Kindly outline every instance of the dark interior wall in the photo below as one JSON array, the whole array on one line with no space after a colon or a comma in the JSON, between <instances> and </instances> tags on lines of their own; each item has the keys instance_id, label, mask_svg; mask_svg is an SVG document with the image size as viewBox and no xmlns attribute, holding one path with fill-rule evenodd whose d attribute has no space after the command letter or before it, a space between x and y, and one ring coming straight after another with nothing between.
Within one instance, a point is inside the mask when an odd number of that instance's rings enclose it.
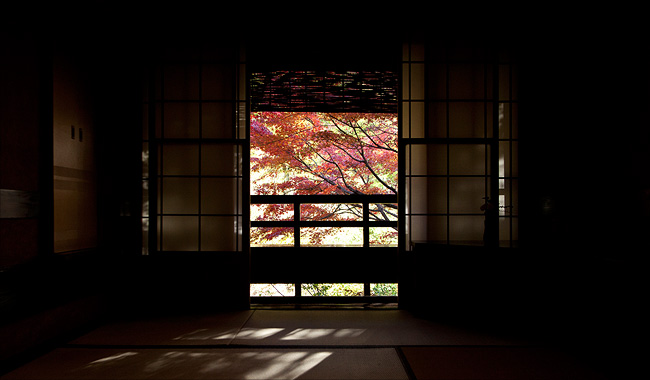
<instances>
[{"instance_id":1,"label":"dark interior wall","mask_svg":"<svg viewBox=\"0 0 650 380\"><path fill-rule=\"evenodd\" d=\"M464 312L465 318L474 319L478 316L486 321L520 327L539 334L591 342L595 340L624 345L640 325L640 301L645 281L639 266L650 245L647 233L650 221L648 209L649 157L650 147L648 118L650 81L646 69L649 59L642 54L639 35L621 30L584 28L562 29L522 38L516 50L520 61L519 156L520 180L520 248L512 252L495 253L492 259L470 252L460 253L457 259L441 262L440 282L451 298L447 300L461 310L477 312L473 317ZM449 271L441 271L448 264Z\"/></svg>"},{"instance_id":2,"label":"dark interior wall","mask_svg":"<svg viewBox=\"0 0 650 380\"><path fill-rule=\"evenodd\" d=\"M94 111L95 101L90 88L91 80L88 62L82 59L79 51L57 46L52 56L52 70L53 84L52 97L53 111L52 120L54 194L53 213L54 253L63 253L97 248L97 196L96 139L95 126L97 117Z\"/></svg>"},{"instance_id":3,"label":"dark interior wall","mask_svg":"<svg viewBox=\"0 0 650 380\"><path fill-rule=\"evenodd\" d=\"M15 32L11 35L2 35L1 45L2 69L0 73L0 151L0 189L15 190L38 193L41 182L39 178L39 163L41 143L40 134L43 123L48 124L48 116L42 114L43 104L47 102L43 97L43 87L48 87L48 78L43 69L44 64L40 41L33 35L27 33ZM39 247L39 220L35 217L29 218L0 218L0 269L27 262L37 256ZM7 208L9 204L4 204L0 207Z\"/></svg>"},{"instance_id":4,"label":"dark interior wall","mask_svg":"<svg viewBox=\"0 0 650 380\"><path fill-rule=\"evenodd\" d=\"M54 255L54 99L57 95L53 84L55 75L52 41L31 28L17 27L10 22L3 25L0 36L2 51L1 141L1 189L26 191L33 195L34 209L29 214L0 219L0 342L0 363L3 370L6 362L32 349L85 326L99 316L103 307L99 296L100 270L94 261L77 255ZM89 116L92 112L91 106L74 108L70 114L74 119L77 115ZM79 81L72 85L74 91L82 89ZM92 206L96 199L89 199ZM89 226L97 220L93 217Z\"/></svg>"},{"instance_id":5,"label":"dark interior wall","mask_svg":"<svg viewBox=\"0 0 650 380\"><path fill-rule=\"evenodd\" d=\"M241 252L222 252L215 254L192 252L165 252L142 257L142 188L143 184L142 145L143 128L149 128L148 107L143 101L147 98L149 78L165 60L185 62L194 60L204 52L210 53L211 44L218 46L232 41L233 34L220 34L221 28L215 28L211 34L197 34L193 27L181 28L190 20L185 20L173 27L151 28L126 22L117 27L109 21L105 30L95 33L88 44L81 44L93 65L97 115L99 212L99 245L107 264L113 271L110 282L111 312L117 315L194 312L248 307L248 256Z\"/></svg>"},{"instance_id":6,"label":"dark interior wall","mask_svg":"<svg viewBox=\"0 0 650 380\"><path fill-rule=\"evenodd\" d=\"M643 67L648 63L642 53L635 34L606 35L602 32L578 39L569 34L567 39L537 40L526 48L527 53L522 80L521 134L522 142L520 162L522 170L522 184L527 215L522 211L523 242L530 242L529 246L540 245L563 247L572 255L628 260L637 258L640 251L648 248L649 243L642 231L648 227L648 209L643 207L643 198L647 203L648 173L648 75Z\"/></svg>"},{"instance_id":7,"label":"dark interior wall","mask_svg":"<svg viewBox=\"0 0 650 380\"><path fill-rule=\"evenodd\" d=\"M650 247L649 230L648 188L650 177L649 100L650 80L647 72L648 58L641 52L640 35L627 30L595 25L586 29L564 29L549 36L535 38L524 50L521 84L520 129L520 232L521 256L516 260L504 263L494 272L505 275L488 290L498 301L495 314L553 342L572 342L604 361L632 362L637 354L629 348L645 322L640 302L647 284L640 263Z\"/></svg>"},{"instance_id":8,"label":"dark interior wall","mask_svg":"<svg viewBox=\"0 0 650 380\"><path fill-rule=\"evenodd\" d=\"M521 209L522 247L526 247L525 253L544 258L549 264L547 293L557 300L557 310L566 307L577 320L620 321L633 320L638 313L638 298L644 281L638 265L650 246L647 233L650 221L647 205L650 176L648 154L650 147L648 136L649 77L646 68L649 60L642 52L639 35L630 30L601 28L581 33L556 34L527 46L526 71L522 77L521 141Z\"/></svg>"},{"instance_id":9,"label":"dark interior wall","mask_svg":"<svg viewBox=\"0 0 650 380\"><path fill-rule=\"evenodd\" d=\"M25 354L91 326L113 310L112 295L131 287L121 285L127 280L116 271L127 254L139 254L141 191L140 175L141 97L141 56L129 48L134 45L122 35L112 35L99 25L96 30L91 27L93 20L80 18L78 23L65 23L66 17L40 19L22 9L15 12L9 7L6 14L14 16L0 27L1 63L0 188L33 192L39 208L30 217L0 218L0 371ZM70 235L55 244L55 231Z\"/></svg>"},{"instance_id":10,"label":"dark interior wall","mask_svg":"<svg viewBox=\"0 0 650 380\"><path fill-rule=\"evenodd\" d=\"M650 81L647 71L648 59L643 53L641 36L633 27L614 28L599 23L597 18L571 18L569 12L551 16L541 10L539 19L502 24L503 29L483 29L479 38L449 37L434 33L419 34L424 41L509 46L516 59L519 73L519 211L520 240L518 249L489 250L457 247L420 246L404 272L404 279L415 281L415 310L456 323L472 324L533 334L553 342L561 341L589 345L626 347L642 325L640 301L646 284L639 265L650 246L648 196L650 146L648 117ZM613 355L628 355L628 350Z\"/></svg>"}]
</instances>

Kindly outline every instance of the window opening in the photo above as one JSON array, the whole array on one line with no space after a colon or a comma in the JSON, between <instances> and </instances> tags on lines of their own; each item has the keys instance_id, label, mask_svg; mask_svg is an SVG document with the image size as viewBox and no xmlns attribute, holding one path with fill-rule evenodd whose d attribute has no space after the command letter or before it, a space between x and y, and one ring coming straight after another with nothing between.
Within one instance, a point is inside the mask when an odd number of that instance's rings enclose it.
<instances>
[{"instance_id":1,"label":"window opening","mask_svg":"<svg viewBox=\"0 0 650 380\"><path fill-rule=\"evenodd\" d=\"M361 283L310 283L308 284L300 284L301 294L308 297L329 297L333 296L340 297L357 297L365 295L365 284ZM294 283L273 283L261 284L251 284L251 296L256 297L293 297L296 293L296 288ZM397 296L397 291L398 285L395 283L369 283L370 296Z\"/></svg>"},{"instance_id":2,"label":"window opening","mask_svg":"<svg viewBox=\"0 0 650 380\"><path fill-rule=\"evenodd\" d=\"M300 227L300 238L294 237L298 244L315 246L330 245L359 246L394 241L397 235L397 205L393 203L348 202L347 198L333 197L329 199L308 197L314 195L354 196L358 199L367 195L396 195L397 181L397 118L394 114L290 112L255 112L251 118L251 193L258 196L271 195L294 201L294 205L262 204L255 205L255 214L251 214L253 221L287 219L294 213L295 225ZM290 241L289 236L297 233L284 223L271 223L266 226L276 226L265 229L256 229L251 235L251 245L264 246L267 241ZM394 227L391 229L373 229L373 233L365 238L362 229L371 227L369 223L379 223L372 227ZM290 197L299 194L302 198ZM319 199L328 202L318 203Z\"/></svg>"},{"instance_id":3,"label":"window opening","mask_svg":"<svg viewBox=\"0 0 650 380\"><path fill-rule=\"evenodd\" d=\"M250 153L251 227L251 247L291 247L295 249L313 247L397 247L398 208L397 204L398 158L397 77L393 72L362 72L275 71L251 73ZM251 296L324 296L347 297L376 295L383 296L397 296L397 283L310 283L276 284L251 284Z\"/></svg>"}]
</instances>

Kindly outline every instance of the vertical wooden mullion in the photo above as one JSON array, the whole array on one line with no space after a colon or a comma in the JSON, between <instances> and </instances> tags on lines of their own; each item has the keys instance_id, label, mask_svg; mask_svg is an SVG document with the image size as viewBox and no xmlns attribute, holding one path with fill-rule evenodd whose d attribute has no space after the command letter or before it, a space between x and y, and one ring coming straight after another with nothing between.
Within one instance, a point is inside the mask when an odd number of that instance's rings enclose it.
<instances>
[{"instance_id":1,"label":"vertical wooden mullion","mask_svg":"<svg viewBox=\"0 0 650 380\"><path fill-rule=\"evenodd\" d=\"M156 84L155 68L153 63L150 68L148 89L149 93L148 116L149 161L148 171L148 190L149 212L148 216L149 220L148 241L148 254L156 253L158 245L158 225L157 221L158 215L158 140L156 136L156 103L157 101L155 92Z\"/></svg>"},{"instance_id":2,"label":"vertical wooden mullion","mask_svg":"<svg viewBox=\"0 0 650 380\"><path fill-rule=\"evenodd\" d=\"M365 248L369 248L370 244L369 243L369 213L370 215L369 208L369 202L365 200L362 204L363 216L363 247Z\"/></svg>"},{"instance_id":3,"label":"vertical wooden mullion","mask_svg":"<svg viewBox=\"0 0 650 380\"><path fill-rule=\"evenodd\" d=\"M367 200L362 203L363 223L363 248L366 249L370 247L369 236L369 232L370 224L369 220L370 210L369 212L370 205ZM364 282L364 296L370 296L370 287L369 283Z\"/></svg>"},{"instance_id":4,"label":"vertical wooden mullion","mask_svg":"<svg viewBox=\"0 0 650 380\"><path fill-rule=\"evenodd\" d=\"M488 131L488 123L489 119L488 108L490 97L488 85L489 83L488 79L490 74L487 59L483 63L483 68L484 80L483 84L484 88L483 100L484 112L484 119L483 138L487 141L491 141ZM490 179L489 175L491 167L490 157L495 153L490 147L490 145L486 144L484 154L484 192L485 196L490 196ZM498 101L498 99L494 99L492 104ZM494 133L494 128L489 131ZM490 136L493 138L497 138L497 136ZM498 85L493 83L493 86ZM493 111L494 107L492 107Z\"/></svg>"},{"instance_id":5,"label":"vertical wooden mullion","mask_svg":"<svg viewBox=\"0 0 650 380\"><path fill-rule=\"evenodd\" d=\"M487 228L489 225L486 245L492 247L498 247L499 243L499 214L498 210L499 200L499 113L499 67L498 52L495 51L493 74L493 94L492 137L490 140L490 194L493 206L498 208L494 212L487 214L490 218L486 218Z\"/></svg>"},{"instance_id":6,"label":"vertical wooden mullion","mask_svg":"<svg viewBox=\"0 0 650 380\"><path fill-rule=\"evenodd\" d=\"M198 106L199 135L198 150L198 213L198 241L197 243L198 251L202 251L202 187L202 149L202 104L203 106L202 97L202 70L203 66L201 60L198 65L198 89L199 93Z\"/></svg>"},{"instance_id":7,"label":"vertical wooden mullion","mask_svg":"<svg viewBox=\"0 0 650 380\"><path fill-rule=\"evenodd\" d=\"M451 219L449 215L449 211L452 204L449 201L449 194L451 187L449 183L450 179L449 174L449 160L451 156L449 153L450 144L449 143L449 131L450 127L449 122L449 82L450 78L449 71L449 51L445 56L445 124L445 134L447 149L447 166L446 168L447 190L445 216L447 220L447 230L445 231L446 239L446 243L449 244L451 236L449 230L450 232L449 224L451 223Z\"/></svg>"},{"instance_id":8,"label":"vertical wooden mullion","mask_svg":"<svg viewBox=\"0 0 650 380\"><path fill-rule=\"evenodd\" d=\"M158 246L159 250L163 252L163 219L162 215L164 207L162 193L164 189L162 181L163 177L163 162L162 157L164 154L164 150L162 144L164 140L164 114L165 96L164 89L165 85L164 76L165 69L164 64L161 64L160 83L161 90L160 97L160 138L155 140L159 142L158 149L158 154L157 159L160 158L159 167L159 174L156 175L156 182L159 186L156 196L160 195L160 200L156 198L158 206L160 204L160 210L158 210L157 217L160 215L160 225L159 227L160 233L157 234Z\"/></svg>"},{"instance_id":9,"label":"vertical wooden mullion","mask_svg":"<svg viewBox=\"0 0 650 380\"><path fill-rule=\"evenodd\" d=\"M238 179L241 178L241 196L238 190L242 207L241 213L242 223L241 227L242 233L242 247L239 248L248 255L248 262L250 265L250 110L250 82L250 77L248 68L241 74L242 65L246 65L243 46L237 52L236 62L238 63L237 69L237 76L239 80L244 76L244 87L245 91L244 98L245 126L239 125L239 110L241 95L239 94L235 96L235 108L236 106L234 121L235 126L233 135L237 140L241 140L237 125L241 128L245 128L243 143L240 147L242 158L241 173L237 173ZM237 165L238 171L241 166Z\"/></svg>"},{"instance_id":10,"label":"vertical wooden mullion","mask_svg":"<svg viewBox=\"0 0 650 380\"><path fill-rule=\"evenodd\" d=\"M508 201L509 207L505 209L510 211L510 213L505 213L508 218L509 234L509 244L512 248L513 242L513 206L509 206L513 203L513 164L514 160L513 153L513 135L512 108L513 103L512 96L513 77L512 70L512 62L509 60L508 73L509 77L508 98L508 102L509 106L508 111L509 135L508 134L509 146L509 175L510 179L507 184L508 194Z\"/></svg>"},{"instance_id":11,"label":"vertical wooden mullion","mask_svg":"<svg viewBox=\"0 0 650 380\"><path fill-rule=\"evenodd\" d=\"M398 115L398 207L398 264L402 267L408 267L402 263L408 263L407 251L409 251L410 239L411 241L410 232L406 230L406 218L411 218L406 213L406 201L411 199L410 194L405 193L410 190L410 185L407 189L407 175L405 161L407 156L405 151L406 145L404 141L404 125L403 121L404 115L404 98L403 94L404 86L404 45L402 49L399 59L400 64L399 69L401 74L398 83L398 107L397 111ZM400 270L398 273L398 283L403 286L405 285L404 277ZM410 41L407 46L410 51ZM365 284L364 286L364 295L365 293ZM409 234L407 239L407 232Z\"/></svg>"},{"instance_id":12,"label":"vertical wooden mullion","mask_svg":"<svg viewBox=\"0 0 650 380\"><path fill-rule=\"evenodd\" d=\"M46 257L54 254L54 173L53 169L54 161L53 119L54 115L53 104L54 77L53 68L53 46L46 49L40 50L38 68L39 87L36 95L38 99L38 139L37 143L38 149L37 163L38 167L38 182L37 186L39 197L39 215L36 222L38 230L37 237L37 249L39 254Z\"/></svg>"},{"instance_id":13,"label":"vertical wooden mullion","mask_svg":"<svg viewBox=\"0 0 650 380\"><path fill-rule=\"evenodd\" d=\"M404 125L403 121L404 115L404 100L403 95L404 83L404 52L402 51L400 57L400 70L401 74L398 83L398 107L397 111L398 115L398 200L398 248L400 255L408 249L407 245L409 240L406 235L406 217L407 219L406 210L407 188L406 169L405 160L407 156L405 151L406 145L404 142ZM410 51L410 41L408 45ZM408 196L409 202L411 197Z\"/></svg>"},{"instance_id":14,"label":"vertical wooden mullion","mask_svg":"<svg viewBox=\"0 0 650 380\"><path fill-rule=\"evenodd\" d=\"M233 61L236 62L236 83L235 93L233 97L234 102L233 135L234 140L242 143L238 146L240 156L242 160L241 165L236 165L237 169L237 201L235 214L240 214L241 220L236 216L237 230L235 237L236 241L235 247L241 254L246 263L244 276L245 280L248 285L248 306L250 307L251 264L250 243L250 116L250 91L248 91L250 78L246 69L242 74L242 65L245 70L245 46L240 46L236 51L236 57L233 57ZM245 122L245 126L240 124L239 112L242 98L244 102ZM239 92L242 79L244 82L243 90L245 91L243 98ZM243 140L236 127L245 128ZM238 234L241 228L241 246L239 246L239 238ZM241 201L241 210L238 209ZM241 189L239 189L240 183L241 178Z\"/></svg>"},{"instance_id":15,"label":"vertical wooden mullion","mask_svg":"<svg viewBox=\"0 0 650 380\"><path fill-rule=\"evenodd\" d=\"M300 211L301 202L294 202L294 217L293 221L294 237L294 246L296 249L301 247L300 246Z\"/></svg>"},{"instance_id":16,"label":"vertical wooden mullion","mask_svg":"<svg viewBox=\"0 0 650 380\"><path fill-rule=\"evenodd\" d=\"M300 247L300 230L301 208L301 202L294 202L294 217L293 221L294 235L294 252L298 251ZM295 286L295 296L298 300L302 296L301 291L301 283L296 281Z\"/></svg>"},{"instance_id":17,"label":"vertical wooden mullion","mask_svg":"<svg viewBox=\"0 0 650 380\"><path fill-rule=\"evenodd\" d=\"M510 155L510 161L509 174L510 179L507 186L508 192L508 207L505 211L510 210L509 216L507 211L505 214L508 218L508 226L509 230L508 237L510 247L512 247L513 239L512 235L513 231L513 219L512 217L513 207L509 205L513 204L512 187L513 170L512 137L512 127L513 129L512 120L512 62L508 62L508 127L508 144L510 148L509 157Z\"/></svg>"},{"instance_id":18,"label":"vertical wooden mullion","mask_svg":"<svg viewBox=\"0 0 650 380\"><path fill-rule=\"evenodd\" d=\"M238 235L240 230L244 233L243 229L243 225L240 225L240 208L239 210L240 200L242 203L242 209L241 213L243 213L243 198L243 188L240 190L240 178L244 175L239 169L243 170L244 162L248 160L248 156L244 157L244 145L236 144L237 154L237 159L242 158L242 165L236 165L235 179L236 183L235 188L236 186L235 208L234 208L236 232L234 237L235 239L235 250L238 251L244 248L239 246L239 239ZM239 124L239 111L240 103L239 92L235 89L235 95L233 99L233 103L232 118L233 122L231 128L232 138L236 141L241 141L240 137L238 134L237 127ZM236 71L236 84L238 87L241 80L241 74L239 68L240 65L239 56L236 60L237 64Z\"/></svg>"}]
</instances>

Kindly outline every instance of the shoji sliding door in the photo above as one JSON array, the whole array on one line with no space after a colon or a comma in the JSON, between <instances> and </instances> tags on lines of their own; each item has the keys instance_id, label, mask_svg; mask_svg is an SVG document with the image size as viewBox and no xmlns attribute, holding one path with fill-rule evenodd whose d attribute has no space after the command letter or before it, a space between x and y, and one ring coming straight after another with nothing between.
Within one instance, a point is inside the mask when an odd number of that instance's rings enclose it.
<instances>
[{"instance_id":1,"label":"shoji sliding door","mask_svg":"<svg viewBox=\"0 0 650 380\"><path fill-rule=\"evenodd\" d=\"M516 245L517 237L517 99L514 67L509 57L486 47L441 45L406 44L403 51L402 94L401 108L402 128L401 142L403 194L403 247L409 251L416 243L504 246Z\"/></svg>"},{"instance_id":2,"label":"shoji sliding door","mask_svg":"<svg viewBox=\"0 0 650 380\"><path fill-rule=\"evenodd\" d=\"M143 141L143 253L170 252L225 251L230 252L245 251L247 246L243 195L248 193L244 166L247 161L246 97L244 62L239 50L229 46L211 48L165 54L153 67L148 79L147 98L144 105L145 121Z\"/></svg>"}]
</instances>

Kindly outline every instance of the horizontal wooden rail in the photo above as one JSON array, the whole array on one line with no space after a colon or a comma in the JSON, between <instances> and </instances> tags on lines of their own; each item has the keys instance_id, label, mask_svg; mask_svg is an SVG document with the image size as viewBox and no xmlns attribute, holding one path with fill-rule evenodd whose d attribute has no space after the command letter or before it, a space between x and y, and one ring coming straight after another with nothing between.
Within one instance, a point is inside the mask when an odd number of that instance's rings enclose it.
<instances>
[{"instance_id":1,"label":"horizontal wooden rail","mask_svg":"<svg viewBox=\"0 0 650 380\"><path fill-rule=\"evenodd\" d=\"M370 221L366 222L362 221L342 221L322 220L320 221L251 221L251 227L363 227L368 223L370 223L370 227L398 227L398 221Z\"/></svg>"},{"instance_id":2,"label":"horizontal wooden rail","mask_svg":"<svg viewBox=\"0 0 650 380\"><path fill-rule=\"evenodd\" d=\"M250 205L261 204L293 204L294 212L292 220L264 221L250 221L250 227L284 227L293 229L294 239L293 250L309 249L314 247L301 246L300 237L300 228L307 227L355 227L363 229L363 249L370 248L370 228L377 227L385 227L398 228L398 221L371 220L370 204L396 204L398 200L397 194L381 194L365 195L361 194L343 195L250 195ZM346 221L334 220L301 220L301 204L355 204L362 206L361 220ZM301 292L301 282L294 283L296 295L288 298L299 300L303 298ZM370 297L370 283L364 282L364 297ZM255 247L255 249L265 249L265 247Z\"/></svg>"},{"instance_id":3,"label":"horizontal wooden rail","mask_svg":"<svg viewBox=\"0 0 650 380\"><path fill-rule=\"evenodd\" d=\"M361 194L345 195L331 194L333 195L252 195L250 198L250 204L292 204L294 207L294 215L292 220L274 221L267 220L263 221L256 220L250 222L250 227L265 227L270 228L277 227L294 228L294 246L300 249L300 236L299 229L303 227L355 227L363 229L363 247L370 247L369 239L371 227L383 227L398 228L398 221L375 220L371 220L370 213L370 204L384 204L397 203L397 194L379 194L365 195ZM300 210L302 204L360 204L362 208L362 220L351 221L331 220L302 220Z\"/></svg>"},{"instance_id":4,"label":"horizontal wooden rail","mask_svg":"<svg viewBox=\"0 0 650 380\"><path fill-rule=\"evenodd\" d=\"M306 204L333 203L349 204L352 203L366 203L370 204L379 203L397 203L398 199L397 194L369 194L371 195L359 194L342 195L336 194L318 194L316 195L251 195L250 200L251 204L293 204L297 203Z\"/></svg>"}]
</instances>

